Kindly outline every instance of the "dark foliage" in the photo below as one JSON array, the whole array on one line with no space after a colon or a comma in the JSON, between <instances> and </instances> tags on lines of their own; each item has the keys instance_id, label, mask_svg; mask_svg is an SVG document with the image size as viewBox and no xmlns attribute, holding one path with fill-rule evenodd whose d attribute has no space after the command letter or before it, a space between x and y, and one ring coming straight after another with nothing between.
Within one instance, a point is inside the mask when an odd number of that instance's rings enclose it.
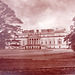
<instances>
[{"instance_id":1,"label":"dark foliage","mask_svg":"<svg viewBox=\"0 0 75 75\"><path fill-rule=\"evenodd\" d=\"M12 23L16 23L14 22L18 23L22 23L22 21L20 19L16 18L15 12L8 7L8 5L7 5L0 0L0 49L5 49L5 47L6 43L5 45L7 39L8 40L10 37L11 39L11 34L12 34L16 35L15 31L16 33L18 28L17 26L9 25ZM10 32L9 33L9 31L10 31Z\"/></svg>"},{"instance_id":2,"label":"dark foliage","mask_svg":"<svg viewBox=\"0 0 75 75\"><path fill-rule=\"evenodd\" d=\"M68 41L67 40L71 43L69 44L71 47L75 52L75 25L71 25L71 30L70 34L67 35L64 39L64 41ZM74 20L75 18L73 18L73 22Z\"/></svg>"}]
</instances>

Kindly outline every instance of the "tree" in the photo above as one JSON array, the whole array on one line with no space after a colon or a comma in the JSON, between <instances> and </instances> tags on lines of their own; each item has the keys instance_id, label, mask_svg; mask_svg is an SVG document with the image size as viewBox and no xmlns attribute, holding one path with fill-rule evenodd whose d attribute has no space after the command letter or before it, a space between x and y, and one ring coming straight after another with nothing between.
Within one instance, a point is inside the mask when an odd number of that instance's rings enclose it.
<instances>
[{"instance_id":1,"label":"tree","mask_svg":"<svg viewBox=\"0 0 75 75\"><path fill-rule=\"evenodd\" d=\"M14 22L19 23L24 23L19 19L17 18L14 11L7 6L9 5L7 5L0 0L0 49L5 49L5 45L7 44L5 44L7 39L11 38L12 33L13 34L16 35L17 30L18 32L18 27L17 26L9 25L12 23L16 23Z\"/></svg>"},{"instance_id":2,"label":"tree","mask_svg":"<svg viewBox=\"0 0 75 75\"><path fill-rule=\"evenodd\" d=\"M70 27L70 31L71 31L64 39L64 41L68 41L67 40L71 43L69 45L71 46L72 50L74 50L75 51L75 17L73 18L74 24L74 25L71 25Z\"/></svg>"}]
</instances>

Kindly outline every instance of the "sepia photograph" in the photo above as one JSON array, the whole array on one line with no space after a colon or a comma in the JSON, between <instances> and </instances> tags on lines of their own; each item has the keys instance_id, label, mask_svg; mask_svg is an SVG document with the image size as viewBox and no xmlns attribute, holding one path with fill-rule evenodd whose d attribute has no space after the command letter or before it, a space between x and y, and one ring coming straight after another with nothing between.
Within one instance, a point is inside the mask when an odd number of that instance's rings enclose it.
<instances>
[{"instance_id":1,"label":"sepia photograph","mask_svg":"<svg viewBox=\"0 0 75 75\"><path fill-rule=\"evenodd\" d=\"M75 0L0 0L0 75L75 75Z\"/></svg>"}]
</instances>

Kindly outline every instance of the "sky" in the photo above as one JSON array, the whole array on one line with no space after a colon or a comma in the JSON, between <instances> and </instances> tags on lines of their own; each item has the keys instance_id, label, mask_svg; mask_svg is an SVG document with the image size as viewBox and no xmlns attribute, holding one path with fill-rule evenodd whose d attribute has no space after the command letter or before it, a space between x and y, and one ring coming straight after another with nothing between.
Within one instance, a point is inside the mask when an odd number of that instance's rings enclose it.
<instances>
[{"instance_id":1,"label":"sky","mask_svg":"<svg viewBox=\"0 0 75 75\"><path fill-rule=\"evenodd\" d=\"M14 10L17 17L23 21L23 25L21 25L23 29L27 30L28 29L46 29L55 28L53 29L58 28L66 28L68 30L73 21L71 20L74 18L75 14L75 0L1 0L4 2L7 4L8 4L9 7Z\"/></svg>"}]
</instances>

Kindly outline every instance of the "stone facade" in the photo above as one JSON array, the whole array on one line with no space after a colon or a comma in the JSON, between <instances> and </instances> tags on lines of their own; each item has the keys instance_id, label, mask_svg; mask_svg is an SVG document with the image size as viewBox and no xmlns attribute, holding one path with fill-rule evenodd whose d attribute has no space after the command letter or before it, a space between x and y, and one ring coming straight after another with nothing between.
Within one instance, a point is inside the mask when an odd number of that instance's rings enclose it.
<instances>
[{"instance_id":1,"label":"stone facade","mask_svg":"<svg viewBox=\"0 0 75 75\"><path fill-rule=\"evenodd\" d=\"M20 49L24 49L28 50L35 49L33 50L38 49L55 49L59 48L60 49L64 48L68 48L68 42L64 42L64 38L67 34L66 30L64 29L59 30L59 29L54 30L52 29L42 29L41 31L37 30L36 29L36 33L34 30L29 30L31 31L26 30L19 34L17 35L19 36L14 39L19 41L19 46L16 48ZM13 47L11 45L8 46Z\"/></svg>"}]
</instances>

